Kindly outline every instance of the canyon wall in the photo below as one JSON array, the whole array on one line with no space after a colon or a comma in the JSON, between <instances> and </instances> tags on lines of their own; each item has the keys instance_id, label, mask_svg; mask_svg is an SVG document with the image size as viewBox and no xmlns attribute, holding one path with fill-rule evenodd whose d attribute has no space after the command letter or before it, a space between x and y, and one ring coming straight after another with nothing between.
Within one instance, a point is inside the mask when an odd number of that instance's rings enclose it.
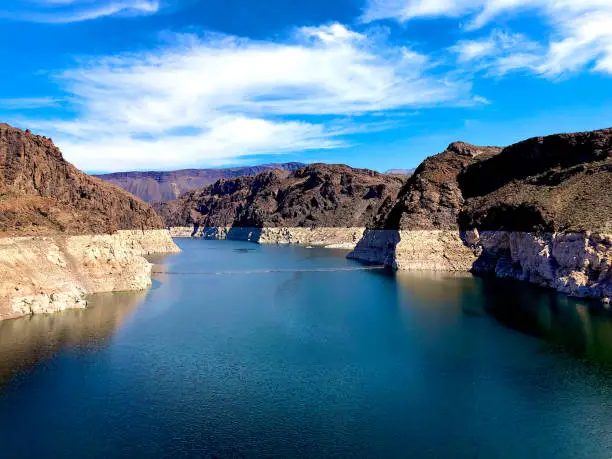
<instances>
[{"instance_id":1,"label":"canyon wall","mask_svg":"<svg viewBox=\"0 0 612 459\"><path fill-rule=\"evenodd\" d=\"M550 287L571 295L599 298L608 303L612 294L612 192L612 128L598 131L533 138L505 148L480 147L460 142L452 143L444 152L426 159L402 188L395 204L387 214L378 216L374 225L370 226L349 257L372 263L384 263L397 269L414 270L469 271L519 279Z\"/></svg>"},{"instance_id":2,"label":"canyon wall","mask_svg":"<svg viewBox=\"0 0 612 459\"><path fill-rule=\"evenodd\" d=\"M509 231L446 231L426 230L418 231L396 230L367 230L349 257L370 263L385 264L399 270L420 271L469 271L480 274L492 274L502 278L512 278L530 282L573 296L599 298L608 303L612 295L612 234L592 233L513 232Z\"/></svg>"},{"instance_id":3,"label":"canyon wall","mask_svg":"<svg viewBox=\"0 0 612 459\"><path fill-rule=\"evenodd\" d=\"M294 171L306 165L295 161L287 163L276 163L242 167L209 169L189 169L170 171L155 171L141 172L137 171L113 173L98 175L96 177L118 186L145 201L150 203L178 199L183 193L215 183L219 179L229 179L242 176L253 176L262 172L276 169L287 171Z\"/></svg>"},{"instance_id":4,"label":"canyon wall","mask_svg":"<svg viewBox=\"0 0 612 459\"><path fill-rule=\"evenodd\" d=\"M242 177L229 180L220 180L213 185L186 193L180 199L156 204L156 209L176 237L198 237L210 239L232 239L271 244L297 244L352 249L363 235L366 225L391 208L406 178L393 176L364 169L356 169L343 165L313 164L291 172L276 170L262 173L253 177Z\"/></svg>"}]
</instances>

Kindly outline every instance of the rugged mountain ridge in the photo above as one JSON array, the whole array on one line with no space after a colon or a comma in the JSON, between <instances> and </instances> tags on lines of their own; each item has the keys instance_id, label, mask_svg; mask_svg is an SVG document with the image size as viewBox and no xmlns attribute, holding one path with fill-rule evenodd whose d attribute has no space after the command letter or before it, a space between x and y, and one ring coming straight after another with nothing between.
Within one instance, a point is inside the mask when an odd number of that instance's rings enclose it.
<instances>
[{"instance_id":1,"label":"rugged mountain ridge","mask_svg":"<svg viewBox=\"0 0 612 459\"><path fill-rule=\"evenodd\" d=\"M64 160L60 151L51 140L4 124L0 124L0 320L35 313L48 313L70 308L86 307L86 294L109 291L146 289L150 284L151 264L142 256L154 253L178 251L163 223L151 206L117 187L83 173Z\"/></svg>"},{"instance_id":2,"label":"rugged mountain ridge","mask_svg":"<svg viewBox=\"0 0 612 459\"><path fill-rule=\"evenodd\" d=\"M426 159L401 190L397 202L388 214L378 216L378 224L366 232L350 256L364 261L385 263L400 269L423 269L484 272L531 281L575 295L608 298L612 295L612 176L612 128L597 131L537 137L504 148L480 147L463 143L453 143L442 153Z\"/></svg>"},{"instance_id":3,"label":"rugged mountain ridge","mask_svg":"<svg viewBox=\"0 0 612 459\"><path fill-rule=\"evenodd\" d=\"M194 227L194 232L204 236L217 237L234 236L240 239L259 240L270 236L275 242L292 242L323 243L321 228L328 228L329 238L324 238L328 244L354 244L366 226L392 206L403 183L402 178L387 175L365 169L354 169L344 165L313 164L291 172L275 170L264 172L252 177L243 177L227 180L220 180L210 186L184 194L178 200L155 204L156 208L169 227ZM233 228L231 233L214 231L210 233L209 228ZM284 228L285 232L271 230ZM237 229L245 227L248 231Z\"/></svg>"},{"instance_id":4,"label":"rugged mountain ridge","mask_svg":"<svg viewBox=\"0 0 612 459\"><path fill-rule=\"evenodd\" d=\"M393 203L403 181L399 178L364 169L354 169L344 165L312 164L290 173L277 170L264 172L255 176L221 180L210 186L184 194L177 201L164 203L155 206L164 218L168 226L185 226L191 224L210 227L230 226L249 227L333 227L364 226ZM167 212L171 207L173 212Z\"/></svg>"},{"instance_id":5,"label":"rugged mountain ridge","mask_svg":"<svg viewBox=\"0 0 612 459\"><path fill-rule=\"evenodd\" d=\"M276 163L241 167L214 169L188 169L172 171L124 172L97 175L97 177L116 185L147 202L156 202L176 199L186 192L212 184L220 179L228 179L243 176L253 176L262 172L276 169L288 171L295 171L306 164L296 162L289 162L287 163Z\"/></svg>"}]
</instances>

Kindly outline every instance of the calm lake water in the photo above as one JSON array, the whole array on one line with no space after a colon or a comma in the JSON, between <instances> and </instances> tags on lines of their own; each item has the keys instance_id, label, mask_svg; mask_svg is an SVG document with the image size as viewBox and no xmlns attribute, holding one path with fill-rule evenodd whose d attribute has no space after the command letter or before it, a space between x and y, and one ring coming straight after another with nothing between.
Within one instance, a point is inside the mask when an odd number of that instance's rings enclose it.
<instances>
[{"instance_id":1,"label":"calm lake water","mask_svg":"<svg viewBox=\"0 0 612 459\"><path fill-rule=\"evenodd\" d=\"M88 310L0 322L0 458L295 457L389 457L612 458L612 313L518 282L476 278L392 273L384 271L316 270L362 266L344 258L345 252L297 247L260 246L242 242L181 240L183 253L159 261L153 289L144 293L95 296Z\"/></svg>"}]
</instances>

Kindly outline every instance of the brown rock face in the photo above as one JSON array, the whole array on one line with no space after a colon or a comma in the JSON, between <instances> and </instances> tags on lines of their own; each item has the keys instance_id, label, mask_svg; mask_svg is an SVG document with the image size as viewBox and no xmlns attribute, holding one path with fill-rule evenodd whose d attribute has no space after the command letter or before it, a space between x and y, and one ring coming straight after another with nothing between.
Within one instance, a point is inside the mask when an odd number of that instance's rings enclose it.
<instances>
[{"instance_id":1,"label":"brown rock face","mask_svg":"<svg viewBox=\"0 0 612 459\"><path fill-rule=\"evenodd\" d=\"M495 147L480 147L460 142L452 143L444 152L426 159L417 169L401 190L397 202L388 214L378 217L379 229L424 230L448 230L477 228L481 230L535 231L610 231L612 227L612 181L612 128L590 132L554 135L529 139L502 149Z\"/></svg>"},{"instance_id":2,"label":"brown rock face","mask_svg":"<svg viewBox=\"0 0 612 459\"><path fill-rule=\"evenodd\" d=\"M147 202L157 202L177 199L184 193L213 184L220 179L228 179L243 176L253 176L265 171L276 169L289 171L293 171L305 165L297 162L269 164L247 167L242 167L218 169L189 169L173 171L125 172L97 175L97 177L114 184L142 199Z\"/></svg>"},{"instance_id":3,"label":"brown rock face","mask_svg":"<svg viewBox=\"0 0 612 459\"><path fill-rule=\"evenodd\" d=\"M532 138L505 148L500 154L472 165L459 176L459 185L467 201L459 219L460 227L488 230L529 231L612 231L612 128L597 131Z\"/></svg>"},{"instance_id":4,"label":"brown rock face","mask_svg":"<svg viewBox=\"0 0 612 459\"><path fill-rule=\"evenodd\" d=\"M393 204L403 183L401 178L363 169L354 169L344 165L313 164L291 172L275 170L261 173L253 177L242 177L229 180L220 180L210 186L184 194L179 200L157 204L156 208L168 226L184 226L193 225L211 227L362 227L372 223L378 215L385 215Z\"/></svg>"},{"instance_id":5,"label":"brown rock face","mask_svg":"<svg viewBox=\"0 0 612 459\"><path fill-rule=\"evenodd\" d=\"M418 167L399 193L398 200L388 215L379 217L379 229L432 230L443 230L456 228L458 215L464 203L462 192L458 183L458 176L471 165L495 155L502 150L497 147L480 147L461 142L456 142L449 145L445 151L439 154L428 158Z\"/></svg>"},{"instance_id":6,"label":"brown rock face","mask_svg":"<svg viewBox=\"0 0 612 459\"><path fill-rule=\"evenodd\" d=\"M163 227L163 223L150 206L124 191L99 179L88 176L64 160L60 151L49 139L31 134L4 124L0 124L0 234L27 235L60 233L81 234L111 233L123 229L154 229Z\"/></svg>"}]
</instances>

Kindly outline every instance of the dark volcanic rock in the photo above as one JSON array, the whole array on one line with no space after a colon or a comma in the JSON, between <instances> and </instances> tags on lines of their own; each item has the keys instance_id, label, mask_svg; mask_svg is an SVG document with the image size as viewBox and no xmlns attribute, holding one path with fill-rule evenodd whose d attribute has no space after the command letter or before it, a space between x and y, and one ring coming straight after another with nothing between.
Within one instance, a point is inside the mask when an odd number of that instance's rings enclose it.
<instances>
[{"instance_id":1,"label":"dark volcanic rock","mask_svg":"<svg viewBox=\"0 0 612 459\"><path fill-rule=\"evenodd\" d=\"M0 233L25 235L64 232L74 234L110 233L122 229L148 229L163 228L163 223L150 206L124 191L99 179L88 176L63 159L60 151L49 139L0 123Z\"/></svg>"},{"instance_id":2,"label":"dark volcanic rock","mask_svg":"<svg viewBox=\"0 0 612 459\"><path fill-rule=\"evenodd\" d=\"M193 224L209 227L239 226L246 227L362 227L368 225L379 215L385 215L392 206L403 183L401 178L363 169L354 169L344 165L313 164L291 172L276 170L264 172L254 176L219 181L207 187L186 193L177 200L155 204L156 209L169 226L185 226Z\"/></svg>"},{"instance_id":3,"label":"dark volcanic rock","mask_svg":"<svg viewBox=\"0 0 612 459\"><path fill-rule=\"evenodd\" d=\"M217 169L189 169L173 171L125 172L97 175L100 178L116 185L148 202L156 202L176 199L183 193L212 184L221 178L228 179L243 176L253 176L265 171L276 169L288 171L293 171L305 165L303 163L289 162L290 163L268 164L255 166Z\"/></svg>"}]
</instances>

